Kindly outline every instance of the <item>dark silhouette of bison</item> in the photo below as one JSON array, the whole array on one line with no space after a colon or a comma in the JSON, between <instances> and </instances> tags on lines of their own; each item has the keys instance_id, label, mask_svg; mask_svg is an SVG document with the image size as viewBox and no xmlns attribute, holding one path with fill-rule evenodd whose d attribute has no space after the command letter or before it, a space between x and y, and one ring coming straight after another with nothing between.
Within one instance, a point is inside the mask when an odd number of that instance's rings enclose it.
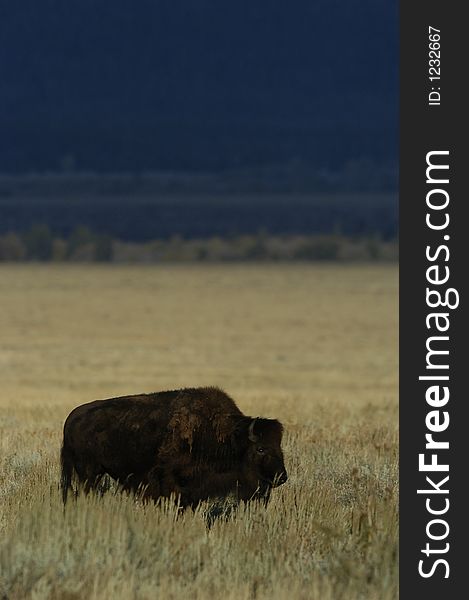
<instances>
[{"instance_id":1,"label":"dark silhouette of bison","mask_svg":"<svg viewBox=\"0 0 469 600\"><path fill-rule=\"evenodd\" d=\"M281 446L283 427L278 420L245 416L227 394L218 388L208 387L177 390L94 401L75 408L65 421L63 444L61 453L62 475L61 481L64 504L72 484L73 472L86 492L98 488L101 479L106 473L120 483L123 489L141 494L144 499L156 500L176 495L181 507L194 507L203 500L236 496L239 502L257 499L268 502L272 488L285 483L287 476Z\"/></svg>"}]
</instances>

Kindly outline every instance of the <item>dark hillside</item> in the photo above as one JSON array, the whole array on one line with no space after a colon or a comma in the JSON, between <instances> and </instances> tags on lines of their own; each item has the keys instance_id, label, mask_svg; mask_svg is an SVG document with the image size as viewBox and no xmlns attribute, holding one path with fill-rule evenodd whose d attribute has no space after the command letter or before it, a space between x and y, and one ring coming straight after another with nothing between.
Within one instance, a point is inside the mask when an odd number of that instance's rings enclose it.
<instances>
[{"instance_id":1,"label":"dark hillside","mask_svg":"<svg viewBox=\"0 0 469 600\"><path fill-rule=\"evenodd\" d=\"M0 14L0 173L56 170L62 168L110 172L173 169L187 171L213 171L238 166L284 164L297 159L316 167L340 168L349 160L364 157L379 165L397 161L398 17L396 0L295 0L286 4L253 0L224 1L216 0L137 0L82 0L75 2L51 0L23 0L2 3Z\"/></svg>"}]
</instances>

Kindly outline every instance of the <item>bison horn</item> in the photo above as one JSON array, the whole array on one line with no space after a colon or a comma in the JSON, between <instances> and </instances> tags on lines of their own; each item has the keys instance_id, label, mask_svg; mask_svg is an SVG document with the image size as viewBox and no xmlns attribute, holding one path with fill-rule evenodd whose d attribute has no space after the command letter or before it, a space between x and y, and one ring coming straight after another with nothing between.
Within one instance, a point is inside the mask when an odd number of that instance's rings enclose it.
<instances>
[{"instance_id":1,"label":"bison horn","mask_svg":"<svg viewBox=\"0 0 469 600\"><path fill-rule=\"evenodd\" d=\"M256 441L257 443L258 438L254 433L254 427L257 420L257 418L253 418L249 426L248 432L249 440L255 443Z\"/></svg>"}]
</instances>

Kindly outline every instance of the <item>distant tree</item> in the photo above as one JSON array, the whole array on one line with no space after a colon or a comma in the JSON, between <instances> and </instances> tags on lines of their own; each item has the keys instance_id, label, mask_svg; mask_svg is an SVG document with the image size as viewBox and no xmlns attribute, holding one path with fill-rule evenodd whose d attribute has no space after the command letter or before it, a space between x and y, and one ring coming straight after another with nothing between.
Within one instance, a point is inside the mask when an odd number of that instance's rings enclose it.
<instances>
[{"instance_id":1,"label":"distant tree","mask_svg":"<svg viewBox=\"0 0 469 600\"><path fill-rule=\"evenodd\" d=\"M96 237L94 248L94 260L101 262L108 262L113 260L113 241L111 235L104 234Z\"/></svg>"},{"instance_id":2,"label":"distant tree","mask_svg":"<svg viewBox=\"0 0 469 600\"><path fill-rule=\"evenodd\" d=\"M201 261L206 261L208 257L208 251L206 247L202 245L197 246L196 255L196 260Z\"/></svg>"},{"instance_id":3,"label":"distant tree","mask_svg":"<svg viewBox=\"0 0 469 600\"><path fill-rule=\"evenodd\" d=\"M256 236L249 245L245 248L245 255L243 258L250 260L259 260L264 259L268 257L268 249L267 249L265 237L261 236Z\"/></svg>"},{"instance_id":4,"label":"distant tree","mask_svg":"<svg viewBox=\"0 0 469 600\"><path fill-rule=\"evenodd\" d=\"M53 246L53 238L49 226L45 224L33 224L29 231L24 236L23 240L26 247L26 255L28 259L44 261L50 260L52 256Z\"/></svg>"},{"instance_id":5,"label":"distant tree","mask_svg":"<svg viewBox=\"0 0 469 600\"><path fill-rule=\"evenodd\" d=\"M339 256L340 245L335 236L320 236L314 238L299 246L294 253L294 258L302 260L337 260Z\"/></svg>"},{"instance_id":6,"label":"distant tree","mask_svg":"<svg viewBox=\"0 0 469 600\"><path fill-rule=\"evenodd\" d=\"M67 243L64 239L60 238L56 238L53 240L52 261L65 261L67 254Z\"/></svg>"},{"instance_id":7,"label":"distant tree","mask_svg":"<svg viewBox=\"0 0 469 600\"><path fill-rule=\"evenodd\" d=\"M75 255L80 254L80 248L91 245L95 244L95 237L89 229L85 226L77 226L72 232L68 240L67 247L66 256L73 259Z\"/></svg>"},{"instance_id":8,"label":"distant tree","mask_svg":"<svg viewBox=\"0 0 469 600\"><path fill-rule=\"evenodd\" d=\"M24 244L20 237L15 233L11 232L0 237L0 261L15 261L24 259L26 255L26 249Z\"/></svg>"},{"instance_id":9,"label":"distant tree","mask_svg":"<svg viewBox=\"0 0 469 600\"><path fill-rule=\"evenodd\" d=\"M379 260L381 253L381 242L378 235L374 235L366 240L366 246L368 257L372 260Z\"/></svg>"}]
</instances>

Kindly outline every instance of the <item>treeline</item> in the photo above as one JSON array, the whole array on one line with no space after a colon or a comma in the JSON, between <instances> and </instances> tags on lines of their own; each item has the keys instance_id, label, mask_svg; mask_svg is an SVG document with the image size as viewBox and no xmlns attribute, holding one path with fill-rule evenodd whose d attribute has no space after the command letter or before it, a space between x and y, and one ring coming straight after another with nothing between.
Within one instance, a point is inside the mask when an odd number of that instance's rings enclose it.
<instances>
[{"instance_id":1,"label":"treeline","mask_svg":"<svg viewBox=\"0 0 469 600\"><path fill-rule=\"evenodd\" d=\"M152 181L145 179L140 190L125 186L125 179L117 177L97 179L95 192L92 180L86 178L51 180L49 188L33 178L30 186L2 195L0 178L0 236L10 231L23 232L40 223L47 223L54 235L67 239L79 223L96 233L111 235L115 239L138 242L169 238L176 233L187 239L206 239L215 236L228 237L254 234L259 231L267 231L272 235L298 235L327 234L338 231L350 237L367 236L375 233L389 240L398 236L398 205L395 193L264 193L239 193L165 192L151 191Z\"/></svg>"},{"instance_id":2,"label":"treeline","mask_svg":"<svg viewBox=\"0 0 469 600\"><path fill-rule=\"evenodd\" d=\"M271 235L265 232L260 232L254 235L243 235L227 237L213 237L202 239L186 239L179 236L147 242L125 242L104 234L96 234L86 227L77 227L67 239L54 236L47 225L37 224L24 233L10 232L0 236L0 261L106 262L127 263L185 262L254 261L313 261L330 260L350 261L383 260L390 261L398 259L398 240L384 240L378 235L362 237L348 237L340 234L308 235Z\"/></svg>"}]
</instances>

